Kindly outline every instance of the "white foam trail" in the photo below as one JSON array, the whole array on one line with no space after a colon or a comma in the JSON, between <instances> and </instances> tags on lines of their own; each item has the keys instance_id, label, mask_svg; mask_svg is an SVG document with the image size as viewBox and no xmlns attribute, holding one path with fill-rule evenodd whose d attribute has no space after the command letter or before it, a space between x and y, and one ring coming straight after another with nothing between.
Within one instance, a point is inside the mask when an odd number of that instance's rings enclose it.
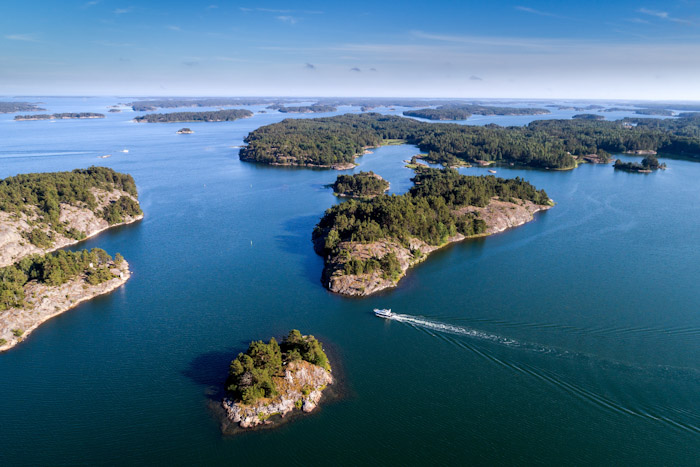
<instances>
[{"instance_id":1,"label":"white foam trail","mask_svg":"<svg viewBox=\"0 0 700 467\"><path fill-rule=\"evenodd\" d=\"M461 326L447 324L413 316L401 314L394 314L387 319L389 319L432 330L466 336L503 345L509 347L518 348L545 353L552 353L556 351L552 348L521 342L513 339L474 329Z\"/></svg>"}]
</instances>

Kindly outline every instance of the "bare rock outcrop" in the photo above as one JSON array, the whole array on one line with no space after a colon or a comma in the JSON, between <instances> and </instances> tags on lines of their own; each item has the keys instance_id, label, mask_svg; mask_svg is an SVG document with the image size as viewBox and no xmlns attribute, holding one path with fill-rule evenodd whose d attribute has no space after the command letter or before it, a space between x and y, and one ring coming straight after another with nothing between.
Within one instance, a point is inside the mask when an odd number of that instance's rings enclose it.
<instances>
[{"instance_id":1,"label":"bare rock outcrop","mask_svg":"<svg viewBox=\"0 0 700 467\"><path fill-rule=\"evenodd\" d=\"M324 389L334 381L330 372L323 368L305 361L301 360L287 363L283 377L274 377L274 382L279 394L272 398L260 399L251 404L245 404L226 397L222 403L227 419L242 428L251 428L256 426L270 423L270 417L278 415L283 417L298 408L307 413L313 411L319 403Z\"/></svg>"},{"instance_id":2,"label":"bare rock outcrop","mask_svg":"<svg viewBox=\"0 0 700 467\"><path fill-rule=\"evenodd\" d=\"M73 308L79 304L94 297L108 293L123 285L131 276L128 263L123 261L118 266L112 262L109 269L116 277L99 284L92 285L87 282L84 275L56 287L32 281L24 286L26 307L18 308L11 308L0 312L0 352L10 349L27 338L27 336L44 322Z\"/></svg>"},{"instance_id":3,"label":"bare rock outcrop","mask_svg":"<svg viewBox=\"0 0 700 467\"><path fill-rule=\"evenodd\" d=\"M24 257L33 254L44 254L76 243L80 241L57 232L50 232L48 225L40 229L50 234L53 243L47 248L42 248L31 243L26 236L36 228L36 221L40 217L36 209L34 213L11 213L0 211L0 267L10 265ZM136 216L127 216L122 222L110 225L108 221L95 214L123 196L131 197L134 201L138 200L127 192L118 189L107 191L93 188L92 191L97 201L97 208L93 210L85 206L76 206L61 202L59 220L68 229L73 229L83 233L86 238L93 236L111 227L132 223L143 218L143 214Z\"/></svg>"},{"instance_id":4,"label":"bare rock outcrop","mask_svg":"<svg viewBox=\"0 0 700 467\"><path fill-rule=\"evenodd\" d=\"M395 287L410 267L426 259L429 254L442 247L468 238L461 234L449 238L445 244L438 246L430 245L417 238L411 239L406 246L393 239L384 239L373 243L341 242L337 250L344 253L327 257L322 276L322 282L332 292L349 296L367 296L391 287ZM486 231L478 236L488 236L532 221L536 212L550 209L549 205L538 205L530 201L505 202L494 197L486 207L467 206L455 212L457 214L475 213L486 222ZM372 258L381 258L392 252L396 255L402 271L398 278L387 278L381 270L355 275L345 273L344 269L349 257L364 260ZM319 237L315 246L318 253L323 251L322 244L326 237Z\"/></svg>"}]
</instances>

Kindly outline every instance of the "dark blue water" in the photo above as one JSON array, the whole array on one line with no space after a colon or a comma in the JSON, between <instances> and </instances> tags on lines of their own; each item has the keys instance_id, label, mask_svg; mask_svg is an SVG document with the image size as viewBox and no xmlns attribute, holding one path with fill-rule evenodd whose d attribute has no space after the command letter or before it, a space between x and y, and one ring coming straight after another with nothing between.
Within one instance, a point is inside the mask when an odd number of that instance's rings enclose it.
<instances>
[{"instance_id":1,"label":"dark blue water","mask_svg":"<svg viewBox=\"0 0 700 467\"><path fill-rule=\"evenodd\" d=\"M82 305L42 326L23 343L0 357L0 464L179 464L286 463L299 465L533 463L696 465L700 454L700 249L696 248L700 225L700 163L667 158L668 171L645 175L616 172L609 166L584 165L568 173L497 168L499 177L521 176L547 191L558 204L531 223L500 235L450 246L409 272L397 289L367 299L349 299L329 294L319 283L323 260L312 252L310 233L325 209L337 201L325 186L336 178L333 171L268 167L239 162L236 148L250 130L288 116L270 113L231 123L173 124L134 124L132 113L110 114L102 121L12 122L12 116L0 116L0 178L24 172L66 170L99 163L135 176L146 218L138 224L115 229L78 245L122 253L134 270L133 278L117 292ZM282 335L294 327L325 340L346 380L343 398L276 430L225 438L207 405L210 393L223 381L230 359L251 340ZM401 162L418 151L411 146L390 146L360 158L358 170L373 170L390 180L394 194L409 189L411 173ZM49 111L104 111L116 99L44 99ZM401 321L382 321L370 314L373 307L388 307L405 316ZM194 129L195 135L175 135L182 125ZM472 167L462 173L481 174L486 170Z\"/></svg>"}]
</instances>

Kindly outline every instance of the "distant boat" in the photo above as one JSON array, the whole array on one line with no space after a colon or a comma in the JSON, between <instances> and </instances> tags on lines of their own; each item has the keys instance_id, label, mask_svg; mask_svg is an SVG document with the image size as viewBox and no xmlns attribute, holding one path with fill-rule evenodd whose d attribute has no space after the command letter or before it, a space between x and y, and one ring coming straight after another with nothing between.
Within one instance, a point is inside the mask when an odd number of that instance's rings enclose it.
<instances>
[{"instance_id":1,"label":"distant boat","mask_svg":"<svg viewBox=\"0 0 700 467\"><path fill-rule=\"evenodd\" d=\"M119 152L125 153L129 153L129 149L124 149Z\"/></svg>"},{"instance_id":2,"label":"distant boat","mask_svg":"<svg viewBox=\"0 0 700 467\"><path fill-rule=\"evenodd\" d=\"M498 172L495 170L489 169L488 172L490 173L495 174Z\"/></svg>"},{"instance_id":3,"label":"distant boat","mask_svg":"<svg viewBox=\"0 0 700 467\"><path fill-rule=\"evenodd\" d=\"M390 319L393 315L391 309L374 309L373 311L375 315L375 316L387 319Z\"/></svg>"},{"instance_id":4,"label":"distant boat","mask_svg":"<svg viewBox=\"0 0 700 467\"><path fill-rule=\"evenodd\" d=\"M104 159L111 157L113 156L110 154L106 154L108 155L99 156L97 157Z\"/></svg>"}]
</instances>

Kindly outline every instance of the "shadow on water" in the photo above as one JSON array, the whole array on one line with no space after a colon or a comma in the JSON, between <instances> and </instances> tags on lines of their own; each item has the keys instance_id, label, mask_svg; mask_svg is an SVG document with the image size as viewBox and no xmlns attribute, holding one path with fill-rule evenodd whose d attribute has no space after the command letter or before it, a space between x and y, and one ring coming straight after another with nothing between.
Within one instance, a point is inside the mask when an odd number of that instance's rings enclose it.
<instances>
[{"instance_id":1,"label":"shadow on water","mask_svg":"<svg viewBox=\"0 0 700 467\"><path fill-rule=\"evenodd\" d=\"M283 224L283 230L285 233L274 237L277 244L285 253L290 253L304 258L301 264L303 268L303 276L311 283L316 286L320 280L323 266L323 259L314 251L312 239L311 238L313 230L320 218L321 214L317 215L313 215L296 217L288 220Z\"/></svg>"}]
</instances>

